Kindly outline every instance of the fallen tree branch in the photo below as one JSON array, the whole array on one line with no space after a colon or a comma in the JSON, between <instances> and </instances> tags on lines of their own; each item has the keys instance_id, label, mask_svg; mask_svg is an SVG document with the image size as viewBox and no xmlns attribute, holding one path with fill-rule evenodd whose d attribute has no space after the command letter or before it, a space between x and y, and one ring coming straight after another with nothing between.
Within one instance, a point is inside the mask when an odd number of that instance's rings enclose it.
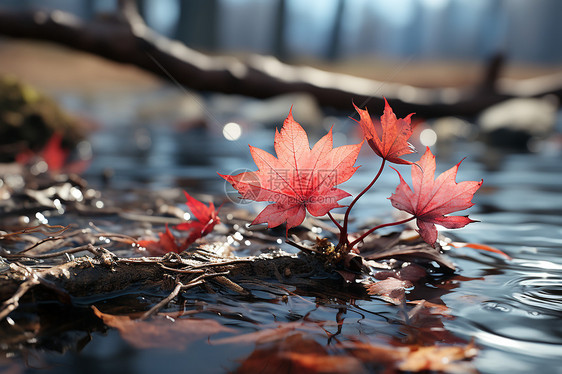
<instances>
[{"instance_id":1,"label":"fallen tree branch","mask_svg":"<svg viewBox=\"0 0 562 374\"><path fill-rule=\"evenodd\" d=\"M13 265L12 271L0 276L0 300L5 300L0 311L0 319L4 318L19 306L20 299L29 291L38 286L43 286L45 291L54 292L66 302L83 298L97 297L101 300L109 294L134 288L159 287L165 289L169 287L169 280L175 279L175 289L181 284L180 288L156 305L153 313L173 299L179 291L187 289L203 283L208 278L216 278L219 285L243 294L247 294L243 287L239 286L235 281L247 279L263 279L276 278L272 271L272 266L282 270L282 274L291 274L282 280L288 284L299 283L306 284L314 282L306 278L299 278L300 274L320 273L325 272L321 263L312 257L299 256L282 253L275 255L266 255L238 261L210 262L206 268L204 260L194 260L192 255L188 258L169 256L149 258L120 259L112 256L109 251L99 248L97 252L103 254L94 258L84 257L45 269L39 270Z\"/></svg>"},{"instance_id":2,"label":"fallen tree branch","mask_svg":"<svg viewBox=\"0 0 562 374\"><path fill-rule=\"evenodd\" d=\"M510 98L523 96L536 97L553 94L562 99L562 74L519 81L497 81L502 60L493 59L485 73L482 83L479 87L426 89L356 77L344 74L332 73L309 67L301 67L285 64L272 57L253 55L243 61L229 57L210 57L187 47L182 43L165 38L147 27L134 10L128 8L111 19L107 17L84 22L71 14L60 11L17 12L0 9L0 34L12 37L46 40L101 56L111 60L132 64L184 86L194 89L239 94L260 98L265 98L291 92L304 92L312 94L321 105L348 109L352 100L360 105L366 104L383 106L382 96L393 99L393 109L405 113L414 112L423 117L433 117L450 115L473 116L492 105Z\"/></svg>"}]
</instances>

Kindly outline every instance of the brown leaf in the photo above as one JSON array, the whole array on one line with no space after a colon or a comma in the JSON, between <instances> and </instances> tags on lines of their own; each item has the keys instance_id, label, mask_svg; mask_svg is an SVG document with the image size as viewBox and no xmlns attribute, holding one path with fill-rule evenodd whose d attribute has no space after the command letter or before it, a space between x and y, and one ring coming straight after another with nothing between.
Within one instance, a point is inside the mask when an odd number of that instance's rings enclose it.
<instances>
[{"instance_id":1,"label":"brown leaf","mask_svg":"<svg viewBox=\"0 0 562 374\"><path fill-rule=\"evenodd\" d=\"M393 233L383 236L371 235L364 240L363 245L360 249L361 255L367 260L398 259L409 262L417 262L420 260L431 261L435 261L441 265L453 271L456 269L450 258L441 252L439 246L433 247L424 242L414 230L407 230L400 233ZM415 234L414 238L409 234Z\"/></svg>"},{"instance_id":2,"label":"brown leaf","mask_svg":"<svg viewBox=\"0 0 562 374\"><path fill-rule=\"evenodd\" d=\"M421 266L411 263L404 266L398 271L398 278L402 280L406 280L408 281L415 282L419 280L427 275L426 269Z\"/></svg>"},{"instance_id":3,"label":"brown leaf","mask_svg":"<svg viewBox=\"0 0 562 374\"><path fill-rule=\"evenodd\" d=\"M413 282L415 282L419 280L427 275L427 271L422 267L418 265L411 263L405 263L402 268L397 270L379 271L374 274L374 278L379 280L383 280L392 277L402 280Z\"/></svg>"},{"instance_id":4,"label":"brown leaf","mask_svg":"<svg viewBox=\"0 0 562 374\"><path fill-rule=\"evenodd\" d=\"M417 314L422 310L427 310L430 314L443 316L447 318L451 318L450 309L444 304L438 304L430 302L426 300L415 300L406 302L409 304L416 304L419 308L409 314L409 317L412 318L414 313Z\"/></svg>"},{"instance_id":5,"label":"brown leaf","mask_svg":"<svg viewBox=\"0 0 562 374\"><path fill-rule=\"evenodd\" d=\"M350 342L346 342L345 345L349 353L355 357L366 363L372 363L383 364L389 373L391 367L402 371L415 372L429 371L434 372L461 373L477 373L470 360L479 352L473 343L460 346L441 346L433 345L424 347L414 345L398 347L390 347L365 343Z\"/></svg>"},{"instance_id":6,"label":"brown leaf","mask_svg":"<svg viewBox=\"0 0 562 374\"><path fill-rule=\"evenodd\" d=\"M367 260L378 260L388 258L398 258L407 261L413 261L417 259L425 259L431 261L435 261L441 265L453 271L455 270L455 266L450 259L436 248L434 248L427 244L422 243L417 245L407 244L399 244L383 250L375 252L368 251L369 248L361 249L361 253Z\"/></svg>"},{"instance_id":7,"label":"brown leaf","mask_svg":"<svg viewBox=\"0 0 562 374\"><path fill-rule=\"evenodd\" d=\"M409 353L403 362L398 366L400 370L417 372L421 371L456 372L462 373L473 372L477 372L473 368L470 372L467 364L460 361L473 358L477 354L477 350L472 342L464 346L432 346L415 348L411 348Z\"/></svg>"},{"instance_id":8,"label":"brown leaf","mask_svg":"<svg viewBox=\"0 0 562 374\"><path fill-rule=\"evenodd\" d=\"M245 359L234 373L297 373L301 374L324 373L365 373L367 372L359 360L351 356L335 355L331 355L328 347L322 345L313 339L304 337L303 333L295 332L272 344L262 344Z\"/></svg>"},{"instance_id":9,"label":"brown leaf","mask_svg":"<svg viewBox=\"0 0 562 374\"><path fill-rule=\"evenodd\" d=\"M324 332L317 324L304 324L300 322L288 322L286 323L281 323L273 327L262 326L260 330L255 332L213 340L212 344L230 344L234 343L236 344L265 343L284 339L288 335L296 330L312 332Z\"/></svg>"},{"instance_id":10,"label":"brown leaf","mask_svg":"<svg viewBox=\"0 0 562 374\"><path fill-rule=\"evenodd\" d=\"M158 315L149 320L134 320L127 316L112 315L100 312L96 307L92 306L94 312L105 324L118 330L125 341L138 348L142 349L153 348L164 348L180 350L184 350L187 346L196 341L207 338L212 335L223 332L234 332L234 330L224 326L214 320L208 319L203 319L183 318L173 319L162 315Z\"/></svg>"},{"instance_id":11,"label":"brown leaf","mask_svg":"<svg viewBox=\"0 0 562 374\"><path fill-rule=\"evenodd\" d=\"M372 284L366 285L369 294L378 296L390 303L398 305L404 300L405 294L405 289L413 286L412 282L405 280L401 280L393 277L389 277L385 279Z\"/></svg>"}]
</instances>

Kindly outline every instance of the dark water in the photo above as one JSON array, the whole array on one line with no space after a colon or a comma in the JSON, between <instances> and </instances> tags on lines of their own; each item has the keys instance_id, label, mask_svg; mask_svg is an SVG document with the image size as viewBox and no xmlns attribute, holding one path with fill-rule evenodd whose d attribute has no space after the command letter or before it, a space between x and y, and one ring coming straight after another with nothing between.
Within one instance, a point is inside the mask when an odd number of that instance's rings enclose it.
<instances>
[{"instance_id":1,"label":"dark water","mask_svg":"<svg viewBox=\"0 0 562 374\"><path fill-rule=\"evenodd\" d=\"M470 211L470 217L479 221L463 229L443 231L444 235L458 241L491 245L511 255L512 261L500 256L467 248L454 249L450 253L463 279L450 281L447 291L441 293L441 300L449 307L453 318L439 318L443 342L474 340L481 349L475 361L478 370L487 373L562 373L562 159L560 149L535 153L521 153L496 150L477 142L460 141L453 145L439 143L433 148L438 160L438 171L443 171L465 157L456 180L484 180L484 185L474 198L476 205ZM232 192L215 173L233 173L246 168L254 170L247 143L272 152L274 130L270 127L252 123L243 124L241 137L235 141L225 140L221 124L229 119L210 117L208 129L179 130L165 120L132 124L126 120L107 123L90 137L95 160L84 175L93 185L101 188L158 190L179 187L195 192L210 193L219 202ZM234 370L243 358L252 353L253 346L193 344L181 351L161 349L137 350L124 341L114 329L104 333L95 332L81 351L70 350L64 354L45 352L46 372L123 373L183 372L220 372ZM357 301L353 304L317 299L313 295L290 297L288 303L281 303L269 292L263 291L251 304L228 297L221 300L222 313L219 317L210 307L206 314L241 332L256 331L258 325L296 321L337 321L338 313L345 312L341 335L345 340L358 333L373 342L385 342L408 335L402 329L400 308L377 299ZM397 185L398 179L394 171L387 169L374 189L361 200L353 213L358 226L372 218L388 219L394 213L387 198ZM343 188L352 193L359 192L377 170L379 162L365 146L358 162L362 167ZM357 141L351 134L346 141L343 133L352 132L353 122L343 117L335 119L338 144ZM310 332L311 339L326 345L326 334ZM325 129L310 130L312 142L325 133ZM105 186L101 176L110 169L113 176ZM245 205L246 209L256 213L258 205ZM149 302L140 297L134 301L140 305ZM430 329L422 328L421 333L430 335ZM408 176L408 167L401 167L401 171ZM335 333L337 325L326 328ZM208 299L209 306L217 300Z\"/></svg>"}]
</instances>

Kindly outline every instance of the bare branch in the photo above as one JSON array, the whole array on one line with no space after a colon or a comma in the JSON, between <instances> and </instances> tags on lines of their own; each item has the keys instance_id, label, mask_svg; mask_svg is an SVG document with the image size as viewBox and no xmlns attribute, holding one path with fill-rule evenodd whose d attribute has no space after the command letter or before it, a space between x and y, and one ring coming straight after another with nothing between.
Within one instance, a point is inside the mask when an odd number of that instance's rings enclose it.
<instances>
[{"instance_id":1,"label":"bare branch","mask_svg":"<svg viewBox=\"0 0 562 374\"><path fill-rule=\"evenodd\" d=\"M393 99L393 109L406 113L414 112L421 116L428 117L451 115L471 116L494 104L509 98L524 96L541 96L552 93L562 99L562 74L543 78L518 81L493 82L485 81L479 87L425 89L328 72L313 68L288 65L272 57L255 55L243 60L225 57L211 57L189 48L182 44L159 35L147 27L129 1L122 1L121 14L111 19L107 17L86 23L72 15L61 11L16 12L0 9L0 34L13 37L47 40L80 50L89 52L115 61L132 64L192 89L240 94L260 98L265 98L291 92L304 92L312 94L321 105L348 109L352 100L360 104L383 105L382 96ZM498 79L501 65L501 59L494 58L483 80Z\"/></svg>"}]
</instances>

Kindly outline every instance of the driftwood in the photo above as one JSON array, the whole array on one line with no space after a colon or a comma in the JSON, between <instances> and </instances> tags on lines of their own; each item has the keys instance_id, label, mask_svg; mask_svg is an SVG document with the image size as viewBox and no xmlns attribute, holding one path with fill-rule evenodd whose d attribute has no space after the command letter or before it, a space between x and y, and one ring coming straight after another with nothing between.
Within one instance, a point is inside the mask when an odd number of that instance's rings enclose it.
<instances>
[{"instance_id":1,"label":"driftwood","mask_svg":"<svg viewBox=\"0 0 562 374\"><path fill-rule=\"evenodd\" d=\"M93 257L82 257L44 269L31 268L15 262L10 265L10 271L0 276L0 300L4 302L0 310L0 320L4 318L18 307L21 299L32 289L39 288L36 298L57 299L65 304L85 298L89 300L102 300L116 293L151 288L172 291L170 296L154 307L159 308L171 301L181 290L201 285L210 279L220 287L242 295L251 295L241 284L271 280L287 285L311 286L320 290L333 284L327 278L342 285L342 279L335 273L327 270L318 258L306 254L294 255L282 252L247 258L219 258L205 255L205 250L181 257L173 253L163 257L118 258L105 248L90 246L89 250L97 255ZM311 274L315 274L315 279L310 279ZM332 292L338 294L337 289Z\"/></svg>"},{"instance_id":2,"label":"driftwood","mask_svg":"<svg viewBox=\"0 0 562 374\"><path fill-rule=\"evenodd\" d=\"M473 116L492 105L510 98L526 96L535 97L552 94L562 99L562 74L546 77L516 81L498 80L503 58L493 58L485 73L481 84L477 87L427 89L383 82L324 71L309 67L298 67L283 63L272 57L253 55L243 61L230 57L211 57L189 48L180 42L165 38L147 27L137 12L133 2L122 1L121 14L85 22L71 14L60 11L30 11L18 12L0 9L0 34L12 37L46 40L91 53L116 61L135 65L191 89L240 94L260 98L265 98L291 92L304 92L312 94L321 105L348 109L352 100L358 104L383 105L382 96L393 99L393 109L402 113L415 112L420 116L431 117L452 115L461 116Z\"/></svg>"}]
</instances>

